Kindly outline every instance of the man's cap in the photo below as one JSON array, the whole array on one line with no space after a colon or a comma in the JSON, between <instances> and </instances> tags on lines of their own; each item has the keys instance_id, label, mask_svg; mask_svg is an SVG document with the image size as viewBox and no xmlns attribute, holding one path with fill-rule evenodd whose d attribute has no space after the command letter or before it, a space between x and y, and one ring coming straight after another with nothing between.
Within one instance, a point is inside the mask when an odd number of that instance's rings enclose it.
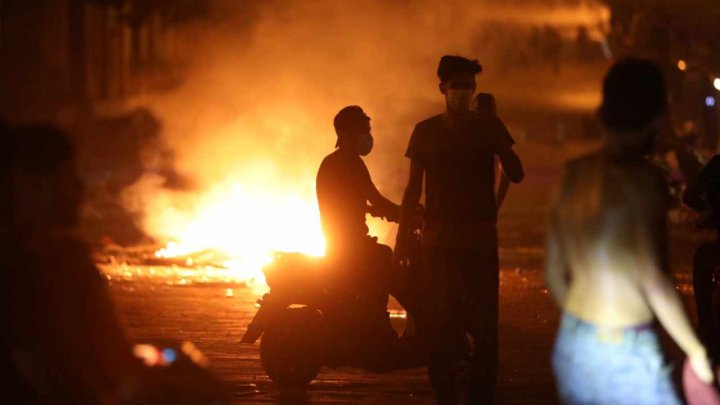
<instances>
[{"instance_id":1,"label":"man's cap","mask_svg":"<svg viewBox=\"0 0 720 405\"><path fill-rule=\"evenodd\" d=\"M366 115L362 108L356 105L354 105L345 107L338 112L334 119L334 126L338 140L335 147L338 147L340 142L340 138L346 135L351 134L361 125L369 121L370 117Z\"/></svg>"},{"instance_id":2,"label":"man's cap","mask_svg":"<svg viewBox=\"0 0 720 405\"><path fill-rule=\"evenodd\" d=\"M443 82L449 80L454 76L458 74L464 74L469 73L475 75L483 71L483 69L477 60L471 60L462 56L452 55L444 55L440 60L437 71L438 78Z\"/></svg>"}]
</instances>

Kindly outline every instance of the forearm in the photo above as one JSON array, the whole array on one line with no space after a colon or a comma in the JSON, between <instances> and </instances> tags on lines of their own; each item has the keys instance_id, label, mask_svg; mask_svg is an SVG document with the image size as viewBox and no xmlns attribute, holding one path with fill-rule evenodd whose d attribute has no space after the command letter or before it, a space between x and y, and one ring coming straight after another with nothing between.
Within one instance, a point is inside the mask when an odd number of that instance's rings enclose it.
<instances>
[{"instance_id":1,"label":"forearm","mask_svg":"<svg viewBox=\"0 0 720 405\"><path fill-rule=\"evenodd\" d=\"M545 282L549 292L559 308L564 309L567 295L569 288L567 277L567 269L563 260L561 260L559 249L552 235L548 241L545 271Z\"/></svg>"},{"instance_id":2,"label":"forearm","mask_svg":"<svg viewBox=\"0 0 720 405\"><path fill-rule=\"evenodd\" d=\"M408 184L404 193L400 211L400 217L398 233L396 241L396 254L402 256L403 248L406 241L413 231L413 219L416 214L422 191L423 185L424 169L422 165L415 160L411 160L410 173Z\"/></svg>"},{"instance_id":3,"label":"forearm","mask_svg":"<svg viewBox=\"0 0 720 405\"><path fill-rule=\"evenodd\" d=\"M658 275L646 290L647 301L660 322L668 333L683 351L689 356L704 355L705 349L697 337L693 328L686 314L681 300L677 292L669 280L662 275Z\"/></svg>"},{"instance_id":4,"label":"forearm","mask_svg":"<svg viewBox=\"0 0 720 405\"><path fill-rule=\"evenodd\" d=\"M510 181L508 177L503 173L500 179L496 196L496 203L499 209L501 207L507 195L510 185Z\"/></svg>"},{"instance_id":5,"label":"forearm","mask_svg":"<svg viewBox=\"0 0 720 405\"><path fill-rule=\"evenodd\" d=\"M499 155L504 173L511 182L516 183L520 183L524 178L524 169L519 157L512 149L508 149L498 154Z\"/></svg>"},{"instance_id":6,"label":"forearm","mask_svg":"<svg viewBox=\"0 0 720 405\"><path fill-rule=\"evenodd\" d=\"M409 224L411 221L411 217L415 214L417 206L418 206L421 192L413 188L409 187L405 191L400 209L400 216L398 234L398 239L406 237L411 231Z\"/></svg>"},{"instance_id":7,"label":"forearm","mask_svg":"<svg viewBox=\"0 0 720 405\"><path fill-rule=\"evenodd\" d=\"M567 282L564 277L559 275L557 271L553 270L554 271L547 271L545 279L546 285L551 296L555 302L558 307L563 310L565 305L567 294L569 287Z\"/></svg>"},{"instance_id":8,"label":"forearm","mask_svg":"<svg viewBox=\"0 0 720 405\"><path fill-rule=\"evenodd\" d=\"M397 222L399 221L400 211L400 206L396 204L390 200L384 197L382 197L373 205L377 207L382 214L388 221Z\"/></svg>"},{"instance_id":9,"label":"forearm","mask_svg":"<svg viewBox=\"0 0 720 405\"><path fill-rule=\"evenodd\" d=\"M559 308L564 309L567 294L569 289L568 280L568 270L569 268L564 256L563 247L559 236L557 222L557 212L553 209L548 226L546 245L545 280L548 290Z\"/></svg>"}]
</instances>

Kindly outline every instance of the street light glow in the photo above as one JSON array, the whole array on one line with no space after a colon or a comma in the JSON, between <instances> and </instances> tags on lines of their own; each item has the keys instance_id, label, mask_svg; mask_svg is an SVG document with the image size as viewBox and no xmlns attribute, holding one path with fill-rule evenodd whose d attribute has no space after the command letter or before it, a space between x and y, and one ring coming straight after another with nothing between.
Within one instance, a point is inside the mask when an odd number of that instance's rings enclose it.
<instances>
[{"instance_id":1,"label":"street light glow","mask_svg":"<svg viewBox=\"0 0 720 405\"><path fill-rule=\"evenodd\" d=\"M719 91L720 91L720 78L715 78L713 82L714 87Z\"/></svg>"},{"instance_id":2,"label":"street light glow","mask_svg":"<svg viewBox=\"0 0 720 405\"><path fill-rule=\"evenodd\" d=\"M677 64L677 68L681 71L683 71L683 72L687 70L687 64L684 60L680 59L682 60L678 60Z\"/></svg>"}]
</instances>

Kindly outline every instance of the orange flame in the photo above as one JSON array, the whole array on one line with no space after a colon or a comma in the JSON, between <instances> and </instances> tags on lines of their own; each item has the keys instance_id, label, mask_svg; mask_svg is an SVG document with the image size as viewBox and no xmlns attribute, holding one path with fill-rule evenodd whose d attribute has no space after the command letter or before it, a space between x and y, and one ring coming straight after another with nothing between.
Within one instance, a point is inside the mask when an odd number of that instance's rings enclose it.
<instances>
[{"instance_id":1,"label":"orange flame","mask_svg":"<svg viewBox=\"0 0 720 405\"><path fill-rule=\"evenodd\" d=\"M205 195L194 209L181 211L170 206L155 213L153 221L158 227L158 231L171 239L166 246L155 253L157 258L171 258L189 256L194 253L209 250L221 253L226 259L221 264L228 269L228 278L244 283L264 285L264 278L261 269L272 261L272 251L298 252L314 256L324 256L325 242L321 229L316 199L301 195L269 190L249 192L238 184L231 183L217 187Z\"/></svg>"}]
</instances>

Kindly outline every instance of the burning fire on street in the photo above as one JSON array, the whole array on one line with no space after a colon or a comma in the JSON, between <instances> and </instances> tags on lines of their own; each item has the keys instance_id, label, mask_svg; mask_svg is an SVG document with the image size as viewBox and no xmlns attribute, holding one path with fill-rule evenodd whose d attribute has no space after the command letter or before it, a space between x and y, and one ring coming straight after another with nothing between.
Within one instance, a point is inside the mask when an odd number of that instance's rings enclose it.
<instances>
[{"instance_id":1,"label":"burning fire on street","mask_svg":"<svg viewBox=\"0 0 720 405\"><path fill-rule=\"evenodd\" d=\"M250 190L237 183L230 182L209 191L188 207L181 208L169 203L162 209L156 209L147 221L153 224L155 233L164 236L167 242L157 250L147 249L134 256L131 252L112 252L109 261L103 268L110 279L161 278L169 284L180 284L218 282L241 283L262 289L265 285L262 267L272 262L274 251L297 252L312 256L324 256L325 242L321 230L318 209L314 197L280 190Z\"/></svg>"},{"instance_id":2,"label":"burning fire on street","mask_svg":"<svg viewBox=\"0 0 720 405\"><path fill-rule=\"evenodd\" d=\"M100 266L110 281L131 281L136 280L159 281L168 285L184 285L213 283L245 285L260 295L268 289L262 268L272 263L277 252L296 252L312 257L322 257L325 253L325 243L315 196L282 189L260 191L248 189L236 182L229 182L206 193L191 207L186 206L179 208L177 202L157 196L155 204L168 204L161 209L156 208L145 223L153 225L155 234L164 236L165 242L159 246L133 248L107 249L100 259ZM388 226L369 220L370 234L383 235Z\"/></svg>"}]
</instances>

